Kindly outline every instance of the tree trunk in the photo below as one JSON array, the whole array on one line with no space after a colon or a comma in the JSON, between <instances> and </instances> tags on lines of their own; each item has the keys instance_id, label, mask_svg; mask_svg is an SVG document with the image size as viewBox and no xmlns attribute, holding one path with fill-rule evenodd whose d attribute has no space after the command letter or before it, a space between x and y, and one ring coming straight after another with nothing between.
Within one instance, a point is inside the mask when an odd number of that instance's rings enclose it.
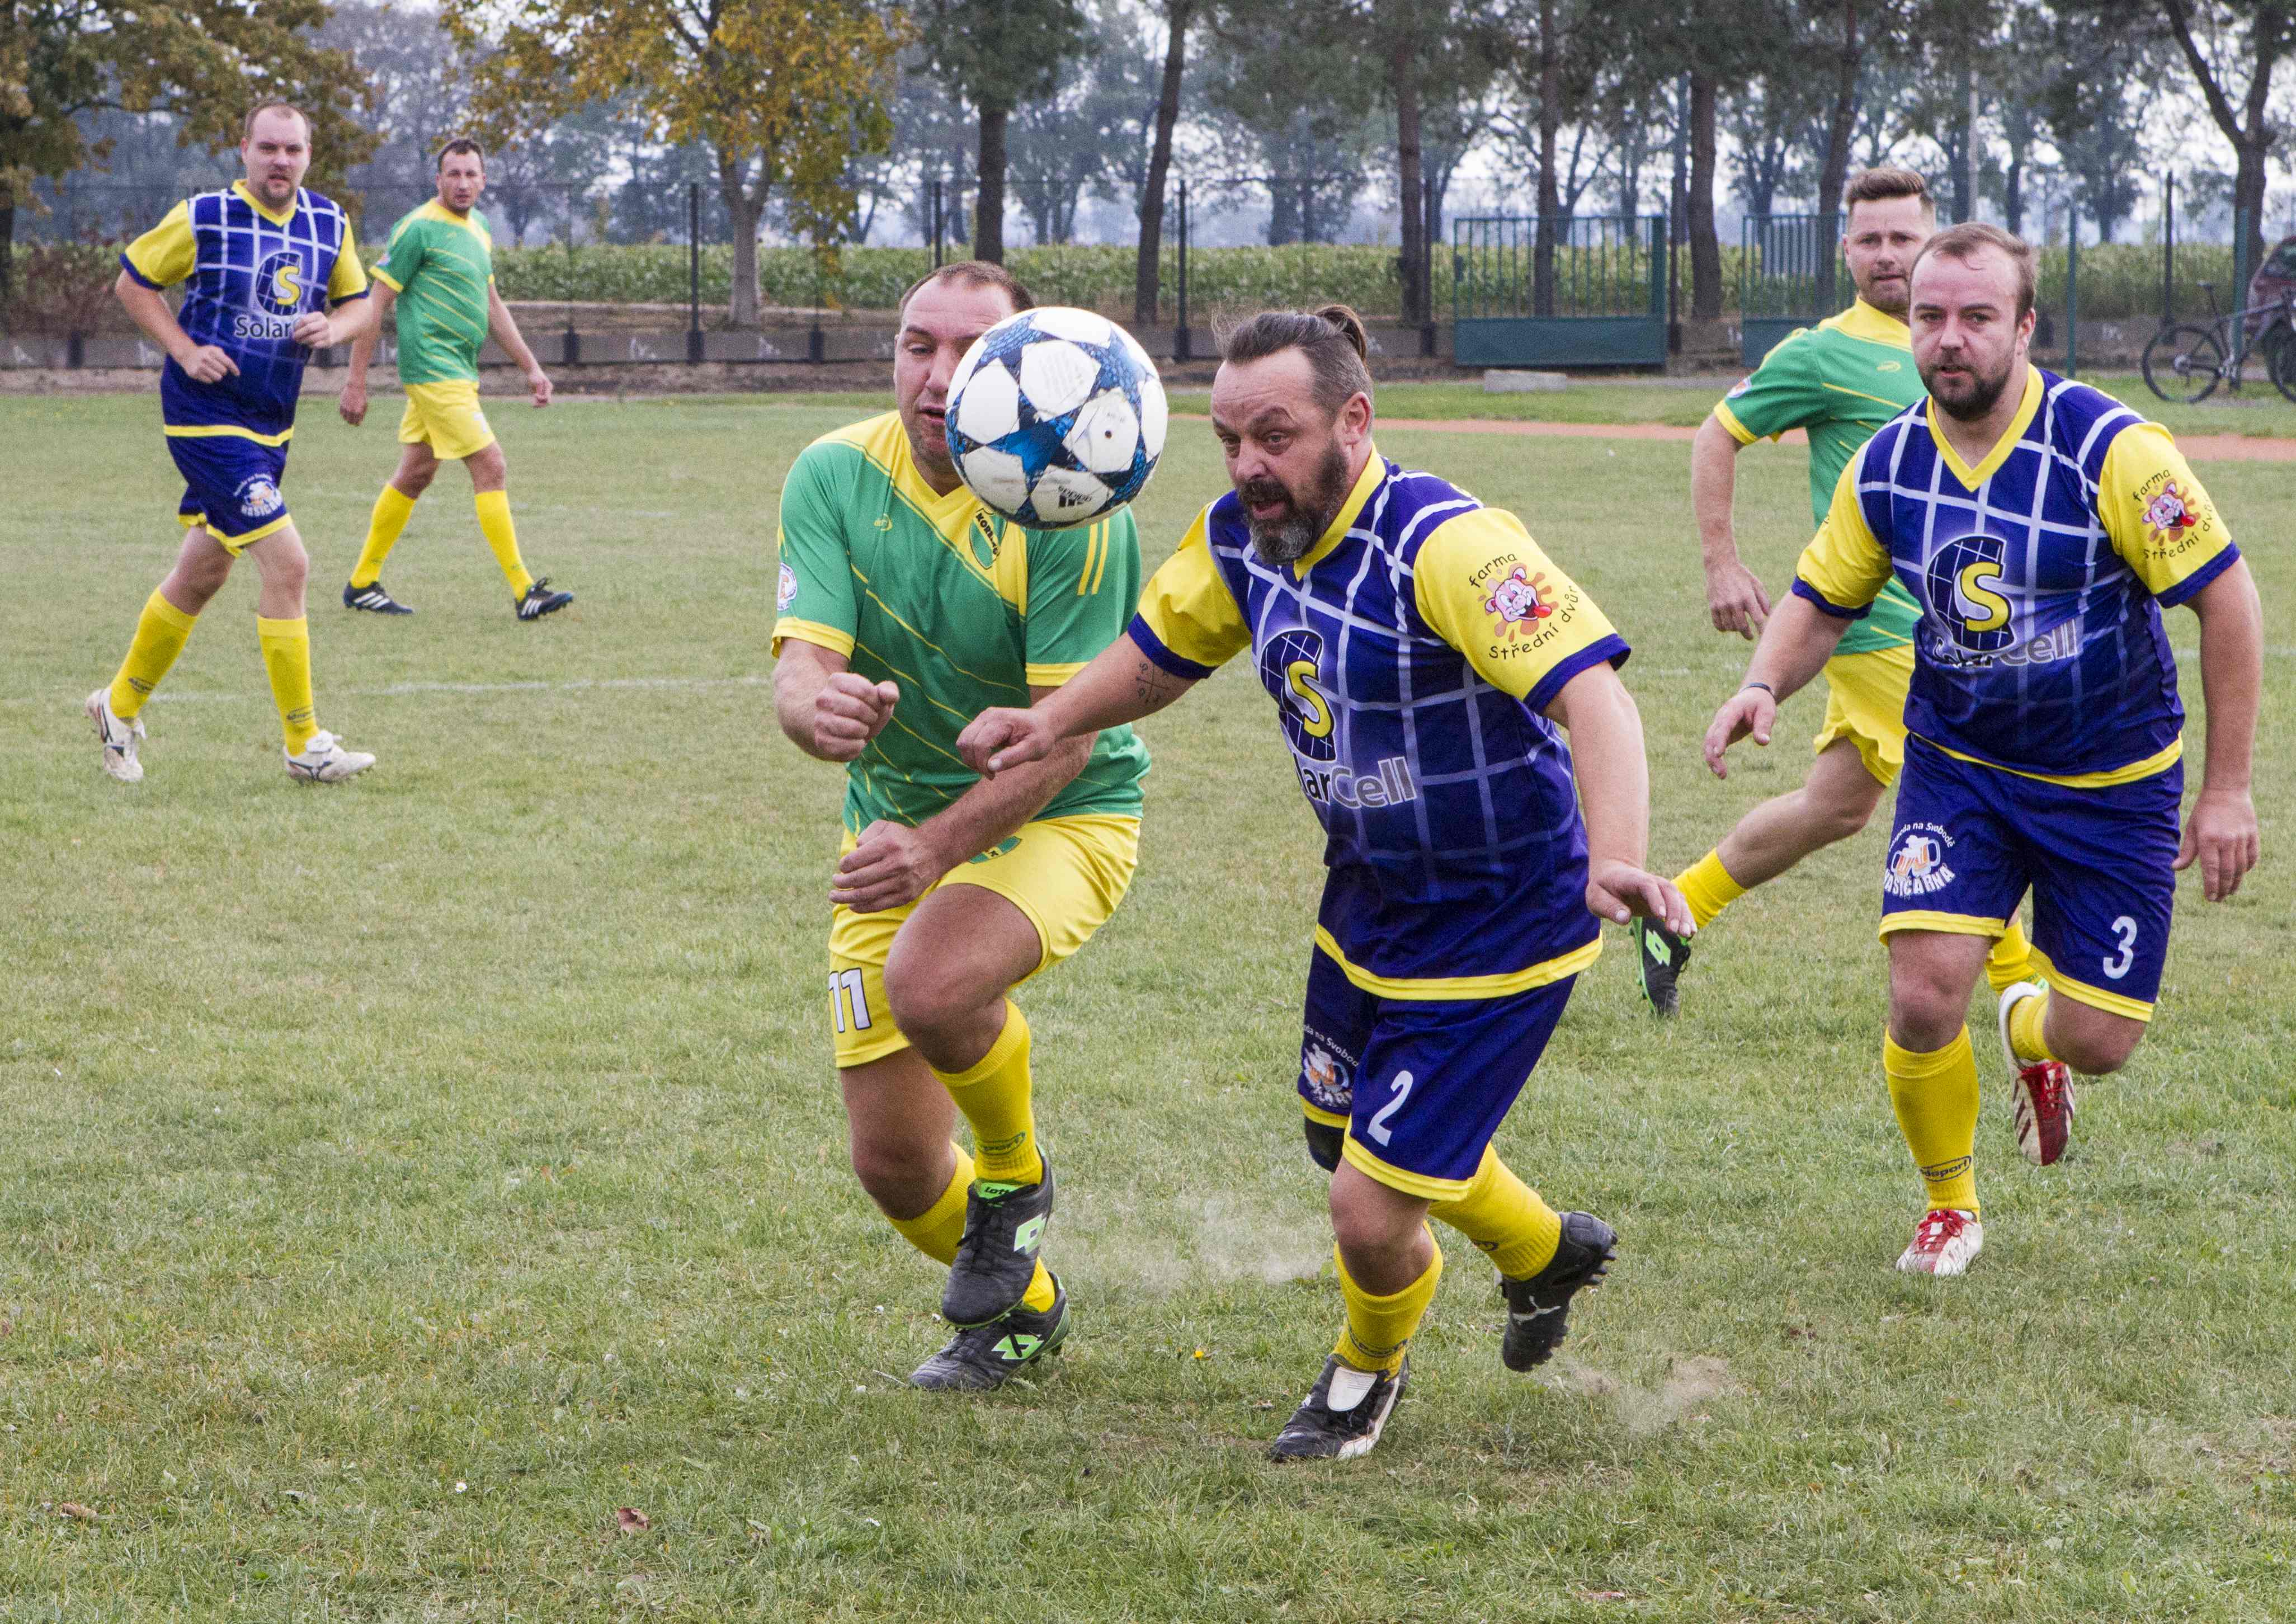
<instances>
[{"instance_id":1,"label":"tree trunk","mask_svg":"<svg viewBox=\"0 0 2296 1624\"><path fill-rule=\"evenodd\" d=\"M980 109L977 192L972 258L1002 265L1005 255L1004 231L1007 161L1006 138L1011 109L1005 106L984 104Z\"/></svg>"},{"instance_id":2,"label":"tree trunk","mask_svg":"<svg viewBox=\"0 0 2296 1624\"><path fill-rule=\"evenodd\" d=\"M2278 59L2289 48L2296 23L2281 7L2259 7L2250 13L2250 79L2243 108L2236 110L2194 37L2190 0L2161 0L2172 31L2202 91L2211 117L2236 151L2237 165L2233 201L2235 211L2246 210L2246 264L2260 265L2264 250L2262 215L2267 183L2266 162L2276 133L2266 119L2271 84ZM2234 308L2244 302L2245 288L2233 291Z\"/></svg>"},{"instance_id":3,"label":"tree trunk","mask_svg":"<svg viewBox=\"0 0 2296 1624\"><path fill-rule=\"evenodd\" d=\"M753 199L743 181L744 162L720 153L718 160L720 194L728 214L732 251L731 284L728 310L729 324L737 327L754 327L760 320L760 302L757 240L766 201L762 193Z\"/></svg>"},{"instance_id":4,"label":"tree trunk","mask_svg":"<svg viewBox=\"0 0 2296 1624\"><path fill-rule=\"evenodd\" d=\"M1399 31L1390 50L1390 69L1398 122L1398 178L1401 237L1399 274L1403 319L1410 324L1431 319L1423 284L1425 222L1423 193L1421 111L1414 55L1415 40L1409 31Z\"/></svg>"},{"instance_id":5,"label":"tree trunk","mask_svg":"<svg viewBox=\"0 0 2296 1624\"><path fill-rule=\"evenodd\" d=\"M0 316L4 316L14 295L13 239L16 209L12 193L10 201L0 201Z\"/></svg>"},{"instance_id":6,"label":"tree trunk","mask_svg":"<svg viewBox=\"0 0 2296 1624\"><path fill-rule=\"evenodd\" d=\"M1863 47L1858 37L1857 0L1841 0L1841 33L1835 58L1835 96L1828 115L1826 149L1819 182L1816 210L1821 217L1839 213L1842 192L1846 186L1857 104L1857 83L1862 64Z\"/></svg>"},{"instance_id":7,"label":"tree trunk","mask_svg":"<svg viewBox=\"0 0 2296 1624\"><path fill-rule=\"evenodd\" d=\"M2005 228L2013 235L2021 236L2024 204L2023 176L2025 152L2021 146L2012 145L2010 159L2003 171L2003 207Z\"/></svg>"},{"instance_id":8,"label":"tree trunk","mask_svg":"<svg viewBox=\"0 0 2296 1624\"><path fill-rule=\"evenodd\" d=\"M1542 317L1554 316L1556 247L1554 231L1561 212L1556 173L1561 100L1560 56L1554 37L1554 0L1539 0L1539 103L1538 165L1533 288L1533 313Z\"/></svg>"},{"instance_id":9,"label":"tree trunk","mask_svg":"<svg viewBox=\"0 0 2296 1624\"><path fill-rule=\"evenodd\" d=\"M1693 280L1693 317L1701 320L1718 320L1723 312L1722 275L1715 215L1714 185L1717 149L1716 116L1717 86L1714 74L1701 68L1691 75L1689 192L1687 209Z\"/></svg>"},{"instance_id":10,"label":"tree trunk","mask_svg":"<svg viewBox=\"0 0 2296 1624\"><path fill-rule=\"evenodd\" d=\"M1976 184L1979 94L1972 71L1965 67L1962 74L1963 88L1953 131L1955 145L1954 179L1956 223L1974 220L1977 206Z\"/></svg>"},{"instance_id":11,"label":"tree trunk","mask_svg":"<svg viewBox=\"0 0 2296 1624\"><path fill-rule=\"evenodd\" d=\"M1174 133L1180 106L1187 30L1194 0L1168 0L1168 40L1147 174L1140 201L1134 311L1135 325L1152 326L1157 322L1160 298L1160 249L1167 181L1171 160Z\"/></svg>"}]
</instances>

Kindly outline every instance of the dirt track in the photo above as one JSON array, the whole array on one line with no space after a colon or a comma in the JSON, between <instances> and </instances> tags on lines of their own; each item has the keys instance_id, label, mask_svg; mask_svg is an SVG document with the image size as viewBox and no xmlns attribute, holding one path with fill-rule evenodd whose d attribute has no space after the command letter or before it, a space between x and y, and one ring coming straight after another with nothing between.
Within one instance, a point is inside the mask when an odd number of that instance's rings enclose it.
<instances>
[{"instance_id":1,"label":"dirt track","mask_svg":"<svg viewBox=\"0 0 2296 1624\"><path fill-rule=\"evenodd\" d=\"M1601 438L1687 442L1697 433L1693 428L1647 423L1615 425L1483 419L1433 420L1383 417L1377 420L1382 428L1464 434L1481 433L1535 437ZM2193 461L2296 462L2296 439L2235 435L2178 436L2177 445ZM1801 443L1804 438L1798 430L1784 437L1787 443Z\"/></svg>"}]
</instances>

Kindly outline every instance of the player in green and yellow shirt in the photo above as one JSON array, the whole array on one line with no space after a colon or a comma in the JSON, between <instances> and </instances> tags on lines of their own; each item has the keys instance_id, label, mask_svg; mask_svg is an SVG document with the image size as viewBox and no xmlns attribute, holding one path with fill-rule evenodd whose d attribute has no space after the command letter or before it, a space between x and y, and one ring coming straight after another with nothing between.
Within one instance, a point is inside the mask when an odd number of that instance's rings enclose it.
<instances>
[{"instance_id":1,"label":"player in green and yellow shirt","mask_svg":"<svg viewBox=\"0 0 2296 1624\"><path fill-rule=\"evenodd\" d=\"M1739 561L1732 525L1735 455L1748 445L1800 428L1808 434L1813 527L1824 521L1843 467L1884 422L1926 394L1912 357L1906 317L1913 262L1936 226L1934 201L1918 173L1879 167L1857 176L1845 191L1846 224L1841 248L1857 292L1850 309L1790 335L1716 406L1693 446L1692 486L1715 629L1757 638L1771 607L1761 582ZM1903 586L1891 580L1825 666L1828 709L1815 742L1816 759L1802 788L1754 808L1716 848L1675 879L1702 931L1737 898L1864 827L1904 763L1904 712L1914 667L1913 630L1920 611ZM1674 1014L1689 942L1655 922L1636 921L1638 981L1659 1015ZM1986 968L1996 991L2036 976L2025 937L2013 915Z\"/></svg>"},{"instance_id":2,"label":"player in green and yellow shirt","mask_svg":"<svg viewBox=\"0 0 2296 1624\"><path fill-rule=\"evenodd\" d=\"M824 437L800 455L782 491L775 691L782 731L808 755L848 764L841 859L831 887L829 1012L857 1177L895 1227L922 1253L951 1267L941 1306L958 1334L911 1377L923 1388L989 1388L1056 1347L1067 1332L1067 1296L1037 1258L1055 1187L1032 1117L1029 1029L1008 990L1079 948L1112 914L1134 872L1147 753L1128 727L1108 728L1021 772L983 780L959 758L956 735L983 709L1029 705L1055 691L1125 632L1141 588L1137 534L1129 511L1067 531L1027 531L987 509L959 480L944 431L949 377L975 338L1030 301L1003 267L964 261L936 270L904 299L894 373L898 409ZM950 1141L958 1111L972 1129L972 1156Z\"/></svg>"},{"instance_id":3,"label":"player in green and yellow shirt","mask_svg":"<svg viewBox=\"0 0 2296 1624\"><path fill-rule=\"evenodd\" d=\"M463 461L472 479L480 527L512 590L517 619L534 620L570 605L574 596L529 575L521 555L506 491L506 460L480 406L477 384L479 356L490 333L524 371L537 408L549 405L553 387L493 283L490 229L475 206L485 185L483 152L474 142L456 138L442 147L437 163L437 196L398 221L374 273L379 316L398 306L398 373L407 400L399 428L401 461L373 508L369 534L342 597L344 607L387 614L413 613L381 586L380 571L443 458ZM376 344L373 329L355 347L339 410L347 422L357 427L367 410L366 373Z\"/></svg>"}]
</instances>

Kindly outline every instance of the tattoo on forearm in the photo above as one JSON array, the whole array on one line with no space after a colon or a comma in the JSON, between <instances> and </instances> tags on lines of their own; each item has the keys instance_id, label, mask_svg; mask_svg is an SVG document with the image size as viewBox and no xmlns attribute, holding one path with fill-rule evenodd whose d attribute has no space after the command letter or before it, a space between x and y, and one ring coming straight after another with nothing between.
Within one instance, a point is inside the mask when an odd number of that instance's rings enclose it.
<instances>
[{"instance_id":1,"label":"tattoo on forearm","mask_svg":"<svg viewBox=\"0 0 2296 1624\"><path fill-rule=\"evenodd\" d=\"M1138 661L1134 678L1136 696L1144 705L1159 706L1176 694L1185 685L1151 660L1144 658Z\"/></svg>"}]
</instances>

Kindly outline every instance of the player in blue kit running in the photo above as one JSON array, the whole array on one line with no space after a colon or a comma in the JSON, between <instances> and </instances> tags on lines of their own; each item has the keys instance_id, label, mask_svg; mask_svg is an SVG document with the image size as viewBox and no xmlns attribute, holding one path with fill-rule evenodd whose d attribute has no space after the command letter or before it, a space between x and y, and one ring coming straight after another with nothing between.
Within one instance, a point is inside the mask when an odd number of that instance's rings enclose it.
<instances>
[{"instance_id":1,"label":"player in blue kit running","mask_svg":"<svg viewBox=\"0 0 2296 1624\"><path fill-rule=\"evenodd\" d=\"M1436 1290L1443 1259L1424 1221L1431 1214L1461 1231L1496 1265L1509 1312L1501 1353L1508 1368L1529 1369L1562 1342L1571 1295L1603 1277L1616 1237L1597 1217L1554 1211L1496 1156L1490 1143L1556 1025L1574 980L1600 954L1599 921L1653 915L1686 931L1688 908L1672 885L1644 870L1649 797L1639 717L1613 668L1629 652L1590 596L1543 553L1514 516L1377 455L1364 329L1350 310L1257 316L1226 337L1210 408L1234 489L1206 508L1147 587L1126 636L1034 708L986 710L958 739L968 764L991 775L1043 758L1058 743L1159 710L1247 649L1277 711L1300 784L1325 830L1328 874L1315 935L1305 1026L1323 1065L1302 1068L1309 1111L1344 1131L1330 1196L1346 1328L1308 1394L1272 1446L1275 1457L1355 1457L1372 1448L1406 1380L1408 1344Z\"/></svg>"},{"instance_id":2,"label":"player in blue kit running","mask_svg":"<svg viewBox=\"0 0 2296 1624\"><path fill-rule=\"evenodd\" d=\"M302 781L337 782L373 766L373 755L347 750L316 722L305 602L308 558L281 488L304 368L313 349L343 344L366 332L374 316L348 216L337 204L299 185L311 160L309 121L299 110L276 102L254 108L243 124L244 181L185 200L122 253L116 293L132 318L167 355L160 390L164 436L186 487L177 513L186 533L172 570L145 603L129 649L113 682L85 702L101 741L104 770L121 783L140 782L141 708L174 664L200 615L242 555L254 558L261 577L257 620L259 645L282 724L286 771ZM162 290L188 282L180 312L170 312Z\"/></svg>"},{"instance_id":3,"label":"player in blue kit running","mask_svg":"<svg viewBox=\"0 0 2296 1624\"><path fill-rule=\"evenodd\" d=\"M2165 961L2177 871L2198 862L2210 901L2230 897L2259 854L2249 774L2261 679L2261 617L2254 584L2224 522L2167 432L2106 395L2030 365L2034 275L2032 250L1997 227L1966 224L1932 236L1914 268L1912 347L1929 395L1883 426L1854 456L1736 694L1717 712L1704 750L1718 775L1727 746L1749 734L1767 744L1780 701L1816 677L1847 627L1894 575L1919 603L1906 763L1882 882L1882 925L1892 972L1884 1067L1893 1103L1930 1202L1898 1268L1960 1275L1982 1248L1973 1161L1979 1085L1964 1016L1985 954L2032 890L2034 955L2047 980L2006 988L1997 1005L2021 1150L2044 1165L2062 1153L2074 1103L2069 1071L2101 1076L2126 1063L2151 1017ZM2179 837L2184 714L2161 608L2185 604L2199 619L2208 735L2203 786Z\"/></svg>"}]
</instances>

